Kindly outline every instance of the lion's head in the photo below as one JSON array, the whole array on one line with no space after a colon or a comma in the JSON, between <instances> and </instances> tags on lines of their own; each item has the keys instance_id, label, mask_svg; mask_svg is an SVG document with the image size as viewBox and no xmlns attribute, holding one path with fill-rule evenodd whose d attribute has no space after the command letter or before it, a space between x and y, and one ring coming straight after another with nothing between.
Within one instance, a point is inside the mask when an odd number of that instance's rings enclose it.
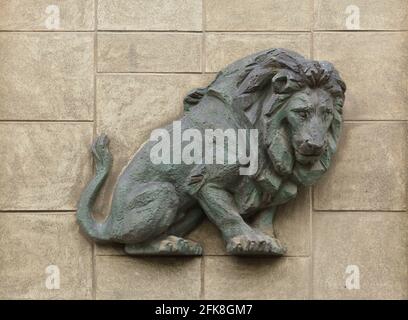
<instances>
[{"instance_id":1,"label":"lion's head","mask_svg":"<svg viewBox=\"0 0 408 320\"><path fill-rule=\"evenodd\" d=\"M327 147L328 132L333 120L333 115L335 111L334 102L332 96L326 91L320 88L313 89L306 87L289 97L284 110L285 121L288 126L289 136L291 139L290 144L292 145L296 159L302 164L312 163L320 158ZM273 154L273 149L269 152Z\"/></svg>"},{"instance_id":2,"label":"lion's head","mask_svg":"<svg viewBox=\"0 0 408 320\"><path fill-rule=\"evenodd\" d=\"M213 83L204 89L199 89L188 96L185 101L187 107L196 103L195 99L199 98L204 94L214 95L223 100L227 106L244 111L249 120L260 130L264 145L277 173L284 176L291 176L295 182L309 185L316 181L327 169L330 163L331 157L335 151L341 128L342 114L346 87L335 68L330 62L309 60L294 52L283 49L271 49L249 56L230 65L219 73Z\"/></svg>"}]
</instances>

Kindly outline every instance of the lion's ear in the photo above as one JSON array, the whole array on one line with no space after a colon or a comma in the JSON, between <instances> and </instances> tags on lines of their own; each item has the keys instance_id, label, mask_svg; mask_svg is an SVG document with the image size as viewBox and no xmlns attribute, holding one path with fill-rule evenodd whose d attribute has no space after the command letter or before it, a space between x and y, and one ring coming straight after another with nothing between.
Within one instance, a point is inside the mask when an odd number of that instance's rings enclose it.
<instances>
[{"instance_id":1,"label":"lion's ear","mask_svg":"<svg viewBox=\"0 0 408 320\"><path fill-rule=\"evenodd\" d=\"M277 129L272 131L270 136L268 140L270 141L269 146L267 151L270 158L273 164L274 169L281 175L288 175L292 172L294 163L294 157L293 152L288 133L287 132L287 128L281 124Z\"/></svg>"},{"instance_id":2,"label":"lion's ear","mask_svg":"<svg viewBox=\"0 0 408 320\"><path fill-rule=\"evenodd\" d=\"M282 70L277 73L276 73L272 79L272 87L275 93L283 94L287 94L295 92L301 89L301 80L299 76L292 72L288 70Z\"/></svg>"},{"instance_id":3,"label":"lion's ear","mask_svg":"<svg viewBox=\"0 0 408 320\"><path fill-rule=\"evenodd\" d=\"M278 73L272 78L272 86L274 90L275 93L283 93L287 87L289 82L287 73L286 73L282 71Z\"/></svg>"}]
</instances>

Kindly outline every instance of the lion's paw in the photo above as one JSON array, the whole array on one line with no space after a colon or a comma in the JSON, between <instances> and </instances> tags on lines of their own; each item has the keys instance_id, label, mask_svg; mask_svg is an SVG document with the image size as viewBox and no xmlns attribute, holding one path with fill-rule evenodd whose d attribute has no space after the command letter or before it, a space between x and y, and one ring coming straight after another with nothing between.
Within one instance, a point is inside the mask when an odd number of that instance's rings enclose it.
<instances>
[{"instance_id":1,"label":"lion's paw","mask_svg":"<svg viewBox=\"0 0 408 320\"><path fill-rule=\"evenodd\" d=\"M156 255L161 256L182 255L191 256L198 255L202 255L203 251L201 245L193 241L174 236L168 236L161 239L157 239L149 243L127 244L125 246L125 252L130 255Z\"/></svg>"},{"instance_id":2,"label":"lion's paw","mask_svg":"<svg viewBox=\"0 0 408 320\"><path fill-rule=\"evenodd\" d=\"M228 253L236 255L282 255L286 253L286 248L282 245L278 239L267 236L249 235L241 235L232 238L228 240L226 248Z\"/></svg>"},{"instance_id":3,"label":"lion's paw","mask_svg":"<svg viewBox=\"0 0 408 320\"><path fill-rule=\"evenodd\" d=\"M164 254L181 255L202 255L203 250L200 244L193 241L181 238L174 236L168 236L166 239L162 240L160 244L159 251Z\"/></svg>"}]
</instances>

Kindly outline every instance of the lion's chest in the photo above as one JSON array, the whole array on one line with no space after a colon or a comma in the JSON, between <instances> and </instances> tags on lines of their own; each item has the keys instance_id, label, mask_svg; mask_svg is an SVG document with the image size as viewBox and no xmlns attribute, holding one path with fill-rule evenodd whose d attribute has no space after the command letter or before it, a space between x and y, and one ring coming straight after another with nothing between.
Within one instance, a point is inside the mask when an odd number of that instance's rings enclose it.
<instances>
[{"instance_id":1,"label":"lion's chest","mask_svg":"<svg viewBox=\"0 0 408 320\"><path fill-rule=\"evenodd\" d=\"M277 175L273 172L267 169L255 178L249 177L245 177L234 193L235 200L241 215L250 215L260 210L268 207L275 206L285 203L296 196L297 192L297 186L292 182Z\"/></svg>"}]
</instances>

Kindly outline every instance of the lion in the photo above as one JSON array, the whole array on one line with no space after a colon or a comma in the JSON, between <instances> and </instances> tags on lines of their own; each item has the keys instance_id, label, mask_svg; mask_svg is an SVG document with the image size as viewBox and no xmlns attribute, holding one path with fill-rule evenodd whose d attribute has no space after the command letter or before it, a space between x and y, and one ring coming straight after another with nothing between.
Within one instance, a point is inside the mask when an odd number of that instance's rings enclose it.
<instances>
[{"instance_id":1,"label":"lion","mask_svg":"<svg viewBox=\"0 0 408 320\"><path fill-rule=\"evenodd\" d=\"M123 243L126 254L135 255L201 255L204 251L199 243L184 238L207 217L220 231L228 253L238 255L284 255L286 247L271 233L267 234L262 230L273 225L273 218L278 206L287 202L296 196L299 185L309 186L316 182L328 169L340 136L346 86L331 62L309 60L294 52L278 48L263 51L236 61L218 73L214 81L207 87L194 90L184 100L185 113L180 120L182 129L195 128L202 132L209 128L257 129L259 133L258 164L256 172L250 175L241 175L239 170L242 164L151 164L150 155L155 142L148 141L140 147L118 178L112 198L110 215L102 222L94 221L92 209L98 193L110 171L113 160L108 148L109 139L103 134L96 139L92 147L97 172L82 194L78 204L77 219L82 230L94 241ZM169 124L165 129L171 132L172 128Z\"/></svg>"}]
</instances>

